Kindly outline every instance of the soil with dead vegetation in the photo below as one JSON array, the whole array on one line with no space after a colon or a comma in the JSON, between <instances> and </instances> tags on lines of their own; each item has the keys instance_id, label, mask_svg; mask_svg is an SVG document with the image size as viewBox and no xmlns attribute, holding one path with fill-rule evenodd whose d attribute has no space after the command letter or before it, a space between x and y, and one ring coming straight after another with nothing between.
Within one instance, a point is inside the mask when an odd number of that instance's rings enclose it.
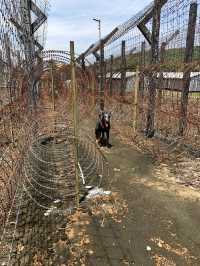
<instances>
[{"instance_id":1,"label":"soil with dead vegetation","mask_svg":"<svg viewBox=\"0 0 200 266\"><path fill-rule=\"evenodd\" d=\"M132 146L121 143L115 136L112 140L113 147L110 149L102 148L109 161L114 173L111 189L116 197L116 199L103 197L94 199L94 202L86 202L84 208L72 216L71 220L66 229L66 233L71 241L71 245L70 249L71 259L68 265L106 266L109 265L144 265L169 266L180 265L178 266L189 265L194 266L200 265L200 234L199 227L200 215L199 211L200 203L200 193L198 189L195 190L177 183L177 174L174 170L171 163L155 163L151 156L141 153Z\"/></svg>"},{"instance_id":2,"label":"soil with dead vegetation","mask_svg":"<svg viewBox=\"0 0 200 266\"><path fill-rule=\"evenodd\" d=\"M199 211L200 205L200 191L198 186L191 186L191 182L198 179L199 159L193 160L184 154L181 156L173 156L167 160L155 160L150 153L146 154L141 152L133 146L123 143L114 136L111 141L113 145L112 149L103 148L102 150L108 159L114 174L111 180L106 180L104 189L111 189L111 195L98 195L93 198L87 199L81 204L80 209L70 215L66 216L65 227L61 228L64 236L53 247L56 256L54 261L55 265L64 266L71 266L75 265L88 266L113 266L128 265L147 266L151 265L160 266L183 266L187 265L196 266L200 265L200 234L199 227L200 215ZM42 254L35 258L34 265L42 265ZM185 185L188 179L190 183L190 186ZM168 157L164 152L162 158ZM179 180L185 181L180 185ZM106 187L106 183L113 186Z\"/></svg>"}]
</instances>

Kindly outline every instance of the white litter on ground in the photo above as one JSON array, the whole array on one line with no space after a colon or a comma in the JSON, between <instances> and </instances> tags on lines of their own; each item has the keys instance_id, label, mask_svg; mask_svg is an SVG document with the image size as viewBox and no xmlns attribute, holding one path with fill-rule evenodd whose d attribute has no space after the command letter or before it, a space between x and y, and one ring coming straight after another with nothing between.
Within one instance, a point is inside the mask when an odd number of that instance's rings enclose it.
<instances>
[{"instance_id":1,"label":"white litter on ground","mask_svg":"<svg viewBox=\"0 0 200 266\"><path fill-rule=\"evenodd\" d=\"M111 191L105 191L101 188L96 187L88 191L88 196L87 194L86 199L89 199L94 198L100 195L101 196L106 196L111 194Z\"/></svg>"},{"instance_id":2,"label":"white litter on ground","mask_svg":"<svg viewBox=\"0 0 200 266\"><path fill-rule=\"evenodd\" d=\"M61 202L61 201L62 200L58 199L53 202L56 204L57 204Z\"/></svg>"},{"instance_id":3,"label":"white litter on ground","mask_svg":"<svg viewBox=\"0 0 200 266\"><path fill-rule=\"evenodd\" d=\"M84 186L85 184L85 178L83 172L83 171L79 162L78 161L78 166L80 171L80 175L83 183Z\"/></svg>"},{"instance_id":4,"label":"white litter on ground","mask_svg":"<svg viewBox=\"0 0 200 266\"><path fill-rule=\"evenodd\" d=\"M44 216L48 216L56 209L58 208L54 206L55 207L52 207L45 212L44 215Z\"/></svg>"},{"instance_id":5,"label":"white litter on ground","mask_svg":"<svg viewBox=\"0 0 200 266\"><path fill-rule=\"evenodd\" d=\"M92 189L94 187L92 186L88 186L90 185L84 187L87 189Z\"/></svg>"},{"instance_id":6,"label":"white litter on ground","mask_svg":"<svg viewBox=\"0 0 200 266\"><path fill-rule=\"evenodd\" d=\"M146 246L146 250L149 251L151 251L151 247L150 246Z\"/></svg>"}]
</instances>

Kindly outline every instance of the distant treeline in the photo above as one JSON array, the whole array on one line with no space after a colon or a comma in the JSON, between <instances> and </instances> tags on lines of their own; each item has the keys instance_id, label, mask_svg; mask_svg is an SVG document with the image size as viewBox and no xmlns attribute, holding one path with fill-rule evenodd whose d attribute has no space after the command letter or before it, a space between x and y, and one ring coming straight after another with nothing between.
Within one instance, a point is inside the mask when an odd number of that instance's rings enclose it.
<instances>
[{"instance_id":1,"label":"distant treeline","mask_svg":"<svg viewBox=\"0 0 200 266\"><path fill-rule=\"evenodd\" d=\"M170 67L170 72L177 71L178 65L179 65L184 62L185 50L185 48L175 48L171 49L167 49L165 50L164 61L164 68L166 67L167 70L167 65L171 66ZM142 60L141 59L141 52L137 52L139 53L130 54L126 55L126 66L127 70L130 70L135 71L138 66L140 66ZM116 56L118 57L114 57L113 64L113 71L116 72L120 72L121 68L121 56ZM200 46L196 46L194 49L193 54L193 59L194 61L199 59L200 57ZM147 66L152 63L151 62L151 51L149 50L145 52L145 65ZM106 71L109 72L110 66L110 59L106 59Z\"/></svg>"}]
</instances>

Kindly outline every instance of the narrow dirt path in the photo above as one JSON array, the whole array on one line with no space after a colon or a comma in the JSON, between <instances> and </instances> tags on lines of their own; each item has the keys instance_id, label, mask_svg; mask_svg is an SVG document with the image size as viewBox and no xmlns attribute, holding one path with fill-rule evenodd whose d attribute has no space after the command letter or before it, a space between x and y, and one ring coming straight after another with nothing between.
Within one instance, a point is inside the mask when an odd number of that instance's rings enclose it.
<instances>
[{"instance_id":1,"label":"narrow dirt path","mask_svg":"<svg viewBox=\"0 0 200 266\"><path fill-rule=\"evenodd\" d=\"M200 193L176 184L172 179L165 178L161 171L159 175L157 174L156 167L148 156L141 154L132 147L122 144L115 137L112 141L113 147L105 152L112 168L115 169L112 185L112 191L117 191L128 204L128 213L121 223L116 223L111 220L106 221L102 227L98 220L94 217L88 229L94 253L88 260L86 265L104 266L105 265L135 265L139 266L148 265L178 265L182 266L187 265L200 265L200 232L199 228L200 216Z\"/></svg>"}]
</instances>

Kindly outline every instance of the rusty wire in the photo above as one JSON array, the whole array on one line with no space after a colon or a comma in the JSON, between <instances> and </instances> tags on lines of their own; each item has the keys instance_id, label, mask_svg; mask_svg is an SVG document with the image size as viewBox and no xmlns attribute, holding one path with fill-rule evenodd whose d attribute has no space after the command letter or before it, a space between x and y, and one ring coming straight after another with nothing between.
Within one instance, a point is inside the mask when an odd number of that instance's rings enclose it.
<instances>
[{"instance_id":1,"label":"rusty wire","mask_svg":"<svg viewBox=\"0 0 200 266\"><path fill-rule=\"evenodd\" d=\"M40 99L34 112L30 112L25 98L21 101L13 101L11 115L9 105L2 108L2 120L5 124L5 133L10 127L9 120L5 117L12 117L12 127L15 138L14 143L5 148L2 158L0 166L2 173L1 180L0 217L3 225L1 229L0 254L0 262L8 265L12 265L17 262L24 263L32 263L35 254L41 250L45 253L48 248L52 248L53 240L56 240L56 236L40 245L36 244L40 241L40 233L38 232L28 235L25 231L22 235L23 230L31 224L32 231L37 230L38 223L43 230L43 237L47 240L50 233L45 232L47 227L55 226L55 220L59 226L64 214L75 206L75 184L74 151L73 147L74 143L72 111L72 96L70 90L70 85L64 85L60 89L56 98L56 110L53 112L51 94L53 90L49 89L49 84L43 82L48 86L40 94ZM96 104L94 100L94 93L90 87L90 83L93 78L91 73L82 72L79 66L77 66L77 85L79 89L79 120L81 124L79 139L78 150L80 188L81 198L87 193L87 187L93 187L102 185L108 182L109 172L109 167L106 159L96 144L93 138L93 132L87 130L84 124L96 111ZM58 52L55 56L49 58L50 63L54 60L56 70L62 53ZM44 75L49 75L48 60L44 66ZM68 63L68 58L64 57L65 64ZM59 210L55 208L59 202ZM59 214L57 218L53 217L57 214L57 210ZM47 260L52 256L47 255ZM27 253L31 255L27 259ZM8 137L12 137L9 132ZM81 91L84 86L85 90ZM67 93L63 91L67 89Z\"/></svg>"},{"instance_id":2,"label":"rusty wire","mask_svg":"<svg viewBox=\"0 0 200 266\"><path fill-rule=\"evenodd\" d=\"M147 127L147 118L150 107L150 97L151 91L150 84L153 79L156 88L155 105L155 134L163 139L180 142L191 150L198 156L200 147L199 126L200 121L199 119L200 75L199 68L200 64L199 57L200 29L199 25L200 13L200 1L174 0L160 1L165 3L161 10L159 42L159 47L158 51L159 55L158 62L152 63L151 53L152 49L151 45L141 32L138 26L140 22L152 12L154 13L152 3L123 24L120 31L116 32L110 40L104 43L104 59L103 63L104 72L101 78L99 70L95 76L104 81L104 90L106 95L105 102L106 109L113 110L113 122L118 128L117 132L129 142L133 141L134 137L133 123L134 95L136 80L136 70L139 66L140 77L139 88L139 98L135 101L137 102L138 122L138 134L144 134ZM194 41L193 54L190 62L185 62L190 9L196 3L198 7ZM185 73L190 72L190 81L187 107L186 127L184 133L180 135L181 105L183 98L183 88L186 81ZM145 25L151 35L152 32L152 24L153 18L151 17ZM122 51L122 41L125 41L125 58L123 58ZM86 58L95 63L95 56L91 54ZM93 68L98 67L99 62L98 59ZM122 85L123 75L125 75L125 83ZM122 88L125 95L121 96ZM100 55L100 48L98 52Z\"/></svg>"},{"instance_id":3,"label":"rusty wire","mask_svg":"<svg viewBox=\"0 0 200 266\"><path fill-rule=\"evenodd\" d=\"M70 76L68 67L70 61L68 52L50 50L42 53L44 63L40 73L41 87L36 109L31 113L28 102L30 95L24 91L29 85L29 77L18 74L20 85L16 92L17 98L12 94L8 96L9 101L1 107L2 120L1 118L2 130L10 143L2 146L2 154L0 162L1 175L0 188L0 218L3 225L1 229L1 251L0 262L6 262L11 265L16 261L26 263L31 263L38 250L43 251L47 263L52 254L46 254L46 250L52 248L53 240L48 240L56 223L60 226L63 215L57 217L55 202L59 201L61 210L70 210L74 205L75 192L74 175L74 145L72 108L73 98L71 91ZM165 46L166 52L165 60L152 65L150 53L151 48L137 27L122 27L121 33L105 46L104 87L105 94L102 96L107 110L112 111L112 125L115 132L128 143L133 142L136 137L133 132L134 105L137 101L138 112L137 117L138 123L137 134L145 132L147 114L149 106L149 83L153 76L155 80L157 93L155 111L155 132L167 138L177 139L196 148L200 147L199 130L199 92L190 91L189 96L187 127L184 136L179 137L177 126L180 116L181 89L182 85L180 77L186 69L195 72L199 72L199 8L198 10L194 54L191 63L184 63L185 48L190 2L183 0L169 1L162 7L161 18L161 28L159 52L161 52L161 43L169 41ZM108 182L109 172L109 167L106 159L94 141L94 129L98 110L99 84L100 76L95 65L91 65L89 60L85 66L77 64L76 70L78 91L79 135L78 150L80 189L82 198L86 192L85 186L97 186ZM122 71L133 72L133 77L129 82L123 96L120 96ZM135 72L139 65L140 79L139 98L135 99L134 89L136 89ZM121 51L121 40L126 40L126 49L125 53L126 65L122 64ZM52 64L53 76L58 84L54 91L51 87L50 64ZM40 225L42 237L47 241L42 244L36 225ZM113 73L110 77L111 67L110 55L114 56ZM199 76L194 74L196 81L195 89L199 88ZM53 112L52 93L55 97L56 107ZM147 28L151 31L152 19L147 22ZM128 22L140 21L138 15ZM165 78L171 73L175 73L175 78ZM23 230L24 226L30 229L29 235ZM110 87L111 80L113 89L111 94ZM146 10L152 9L151 4ZM141 48L145 41L143 52ZM60 74L65 73L65 78ZM49 223L49 228L44 227ZM30 257L25 255L30 252ZM33 226L33 232L29 227ZM62 73L60 67L64 68ZM24 93L19 93L20 89Z\"/></svg>"}]
</instances>

